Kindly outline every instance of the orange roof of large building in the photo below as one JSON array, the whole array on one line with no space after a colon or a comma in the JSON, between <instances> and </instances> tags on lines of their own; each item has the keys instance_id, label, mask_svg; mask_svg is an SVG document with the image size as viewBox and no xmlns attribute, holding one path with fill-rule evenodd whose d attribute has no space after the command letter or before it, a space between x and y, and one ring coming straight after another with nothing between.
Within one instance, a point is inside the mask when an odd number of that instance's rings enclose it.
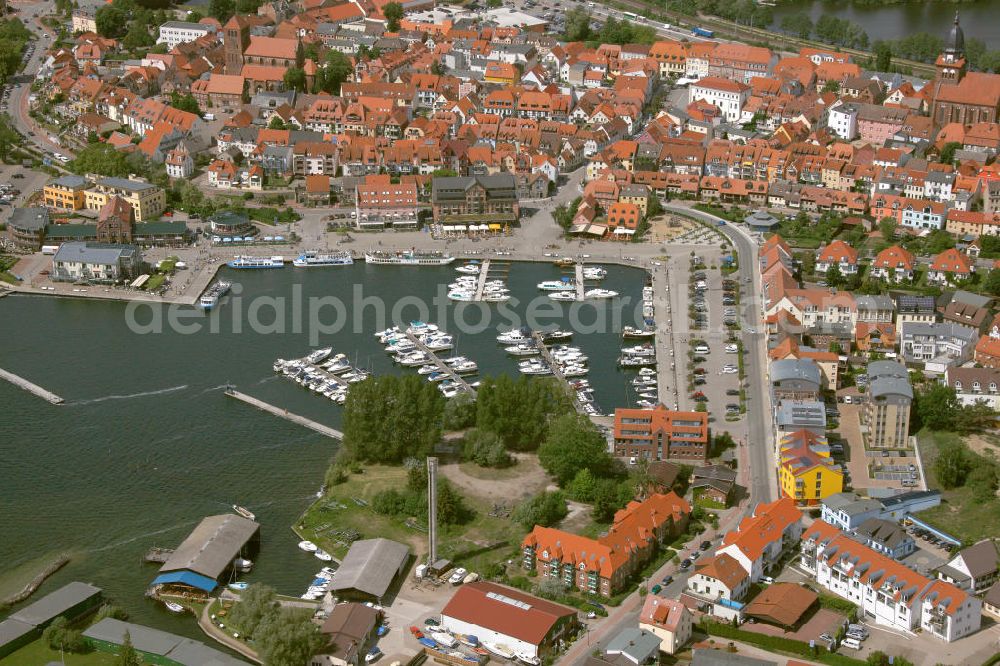
<instances>
[{"instance_id":1,"label":"orange roof of large building","mask_svg":"<svg viewBox=\"0 0 1000 666\"><path fill-rule=\"evenodd\" d=\"M719 77L704 77L697 82L690 85L693 87L704 88L732 93L741 93L749 91L749 86L739 82Z\"/></svg>"},{"instance_id":2,"label":"orange roof of large building","mask_svg":"<svg viewBox=\"0 0 1000 666\"><path fill-rule=\"evenodd\" d=\"M880 251L875 258L872 265L879 268L894 269L899 268L907 270L912 270L915 264L915 259L914 255L897 244Z\"/></svg>"},{"instance_id":3,"label":"orange roof of large building","mask_svg":"<svg viewBox=\"0 0 1000 666\"><path fill-rule=\"evenodd\" d=\"M667 598L652 594L648 594L640 613L639 622L654 625L670 631L676 631L685 612L689 612L684 604L677 600Z\"/></svg>"},{"instance_id":4,"label":"orange roof of large building","mask_svg":"<svg viewBox=\"0 0 1000 666\"><path fill-rule=\"evenodd\" d=\"M793 499L785 497L768 504L759 504L753 516L742 519L737 530L728 532L723 539L723 546L734 545L752 561L759 559L767 546L781 538L785 529L790 525L800 520L801 515Z\"/></svg>"},{"instance_id":5,"label":"orange roof of large building","mask_svg":"<svg viewBox=\"0 0 1000 666\"><path fill-rule=\"evenodd\" d=\"M746 614L781 626L790 627L796 625L805 614L818 600L818 594L798 584L778 582L768 586L743 609Z\"/></svg>"},{"instance_id":6,"label":"orange roof of large building","mask_svg":"<svg viewBox=\"0 0 1000 666\"><path fill-rule=\"evenodd\" d=\"M498 633L512 637L533 645L539 645L558 623L577 614L578 610L536 597L519 590L483 581L479 581L460 586L442 610L442 615L490 629Z\"/></svg>"},{"instance_id":7,"label":"orange roof of large building","mask_svg":"<svg viewBox=\"0 0 1000 666\"><path fill-rule=\"evenodd\" d=\"M950 248L935 256L930 266L930 270L956 274L969 274L972 270L971 265L966 255L955 248Z\"/></svg>"},{"instance_id":8,"label":"orange roof of large building","mask_svg":"<svg viewBox=\"0 0 1000 666\"><path fill-rule=\"evenodd\" d=\"M828 244L819 253L817 257L817 262L857 264L858 252L850 245L844 241L837 239Z\"/></svg>"},{"instance_id":9,"label":"orange roof of large building","mask_svg":"<svg viewBox=\"0 0 1000 666\"><path fill-rule=\"evenodd\" d=\"M654 494L642 502L632 502L624 509L618 512L606 535L596 540L553 528L537 526L523 539L523 547L535 547L535 556L540 561L558 561L571 564L574 568L598 572L602 578L611 578L615 571L627 563L633 552L643 547L656 538L655 530L671 521L675 523L682 517L690 514L691 506L674 493Z\"/></svg>"},{"instance_id":10,"label":"orange roof of large building","mask_svg":"<svg viewBox=\"0 0 1000 666\"><path fill-rule=\"evenodd\" d=\"M696 573L718 580L731 590L736 588L747 578L748 573L737 560L728 554L722 553L696 564Z\"/></svg>"},{"instance_id":11,"label":"orange roof of large building","mask_svg":"<svg viewBox=\"0 0 1000 666\"><path fill-rule=\"evenodd\" d=\"M298 44L297 40L271 37L255 36L251 36L249 45L247 47L244 55L248 57L274 58L276 59L295 60Z\"/></svg>"}]
</instances>

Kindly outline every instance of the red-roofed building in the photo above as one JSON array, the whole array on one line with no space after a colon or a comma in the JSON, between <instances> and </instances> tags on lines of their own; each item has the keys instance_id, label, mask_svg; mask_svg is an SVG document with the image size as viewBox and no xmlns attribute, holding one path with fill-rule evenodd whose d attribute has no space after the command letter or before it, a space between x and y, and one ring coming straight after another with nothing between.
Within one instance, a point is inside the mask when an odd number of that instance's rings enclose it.
<instances>
[{"instance_id":1,"label":"red-roofed building","mask_svg":"<svg viewBox=\"0 0 1000 666\"><path fill-rule=\"evenodd\" d=\"M786 550L797 543L802 532L801 517L793 499L785 497L774 502L757 506L752 516L743 519L736 530L727 533L717 554L728 554L739 562L750 577L751 582L758 582L772 566L779 561Z\"/></svg>"},{"instance_id":2,"label":"red-roofed building","mask_svg":"<svg viewBox=\"0 0 1000 666\"><path fill-rule=\"evenodd\" d=\"M619 201L612 204L607 213L607 221L609 230L614 237L626 240L630 239L637 229L642 216L639 208L636 204L623 201Z\"/></svg>"},{"instance_id":3,"label":"red-roofed building","mask_svg":"<svg viewBox=\"0 0 1000 666\"><path fill-rule=\"evenodd\" d=\"M927 278L928 282L939 283L945 285L969 279L975 270L974 264L962 253L954 248L950 248L935 256L929 267Z\"/></svg>"},{"instance_id":4,"label":"red-roofed building","mask_svg":"<svg viewBox=\"0 0 1000 666\"><path fill-rule=\"evenodd\" d=\"M648 593L639 618L640 628L650 632L661 639L660 650L668 654L676 654L690 639L692 634L693 616L686 606L679 601Z\"/></svg>"},{"instance_id":5,"label":"red-roofed building","mask_svg":"<svg viewBox=\"0 0 1000 666\"><path fill-rule=\"evenodd\" d=\"M981 600L944 581L933 581L891 558L849 537L834 526L817 520L802 534L800 565L815 577L817 583L829 591L858 605L859 614L881 625L908 632L921 628L925 633L949 642L978 631L981 620Z\"/></svg>"},{"instance_id":6,"label":"red-roofed building","mask_svg":"<svg viewBox=\"0 0 1000 666\"><path fill-rule=\"evenodd\" d=\"M649 460L665 460L669 459L703 461L708 458L710 443L707 413L701 412L685 412L669 410L662 404L652 409L617 408L615 412L615 452L617 456L639 457Z\"/></svg>"},{"instance_id":7,"label":"red-roofed building","mask_svg":"<svg viewBox=\"0 0 1000 666\"><path fill-rule=\"evenodd\" d=\"M878 253L871 265L871 277L883 279L892 282L896 282L913 279L916 259L913 254L898 245L894 245Z\"/></svg>"},{"instance_id":8,"label":"red-roofed building","mask_svg":"<svg viewBox=\"0 0 1000 666\"><path fill-rule=\"evenodd\" d=\"M356 223L359 229L386 228L413 228L417 225L418 191L415 181L394 183L388 174L366 176L356 189Z\"/></svg>"},{"instance_id":9,"label":"red-roofed building","mask_svg":"<svg viewBox=\"0 0 1000 666\"><path fill-rule=\"evenodd\" d=\"M738 122L742 114L742 110L750 94L750 87L743 83L717 77L707 77L689 85L689 103L703 100L717 107L723 114L727 122Z\"/></svg>"},{"instance_id":10,"label":"red-roofed building","mask_svg":"<svg viewBox=\"0 0 1000 666\"><path fill-rule=\"evenodd\" d=\"M858 255L856 250L847 243L839 239L833 241L818 251L816 261L815 269L817 273L826 273L830 267L837 266L842 275L854 275L858 269Z\"/></svg>"},{"instance_id":11,"label":"red-roofed building","mask_svg":"<svg viewBox=\"0 0 1000 666\"><path fill-rule=\"evenodd\" d=\"M517 654L531 660L543 658L552 652L558 640L571 638L578 628L578 610L533 596L519 590L482 581L461 585L440 613L442 627L453 634L474 635L482 642L507 646Z\"/></svg>"},{"instance_id":12,"label":"red-roofed building","mask_svg":"<svg viewBox=\"0 0 1000 666\"><path fill-rule=\"evenodd\" d=\"M595 540L557 529L535 526L522 542L524 568L538 571L538 576L556 578L582 591L603 596L611 596L621 589L654 553L658 545L662 545L684 530L691 513L691 505L671 491L665 494L654 494L642 502L634 501L629 503L626 508L616 513L612 524L605 535Z\"/></svg>"},{"instance_id":13,"label":"red-roofed building","mask_svg":"<svg viewBox=\"0 0 1000 666\"><path fill-rule=\"evenodd\" d=\"M723 599L734 601L739 601L745 597L751 583L750 577L745 569L737 559L726 553L718 553L697 563L695 571L689 579L687 585L688 589L700 597L713 601Z\"/></svg>"}]
</instances>

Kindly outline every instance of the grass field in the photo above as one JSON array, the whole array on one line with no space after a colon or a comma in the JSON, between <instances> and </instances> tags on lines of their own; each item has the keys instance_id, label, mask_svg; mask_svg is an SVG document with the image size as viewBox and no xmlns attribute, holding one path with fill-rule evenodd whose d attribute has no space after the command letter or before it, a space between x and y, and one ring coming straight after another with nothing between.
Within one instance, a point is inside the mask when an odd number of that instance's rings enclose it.
<instances>
[{"instance_id":1,"label":"grass field","mask_svg":"<svg viewBox=\"0 0 1000 666\"><path fill-rule=\"evenodd\" d=\"M937 507L920 512L919 518L970 545L983 539L995 535L996 526L1000 524L1000 499L996 498L990 501L978 503L973 500L972 492L969 488L961 487L948 490L941 489L934 472L933 465L940 445L952 442L962 442L962 438L954 433L946 432L932 432L924 430L918 434L918 438L924 469L929 489L939 489L942 493L942 503ZM979 455L971 453L978 460Z\"/></svg>"},{"instance_id":2,"label":"grass field","mask_svg":"<svg viewBox=\"0 0 1000 666\"><path fill-rule=\"evenodd\" d=\"M349 545L337 541L336 531L353 529L363 538L382 537L408 544L419 560L427 553L427 536L423 522L377 514L368 506L357 503L356 498L369 503L378 492L391 488L403 488L406 484L406 471L401 467L367 466L361 474L352 474L347 482L330 488L325 496L314 503L296 523L296 531L303 538L312 541L338 558L343 558ZM491 504L487 499L462 492L467 504L477 515L466 525L439 528L439 556L449 558L473 571L508 556L519 544L524 531L510 520L490 516Z\"/></svg>"},{"instance_id":3,"label":"grass field","mask_svg":"<svg viewBox=\"0 0 1000 666\"><path fill-rule=\"evenodd\" d=\"M61 663L61 656L59 651L49 649L40 639L32 643L0 660L0 666L40 666L50 663ZM117 662L117 656L95 651L84 654L64 653L65 666L114 666Z\"/></svg>"}]
</instances>

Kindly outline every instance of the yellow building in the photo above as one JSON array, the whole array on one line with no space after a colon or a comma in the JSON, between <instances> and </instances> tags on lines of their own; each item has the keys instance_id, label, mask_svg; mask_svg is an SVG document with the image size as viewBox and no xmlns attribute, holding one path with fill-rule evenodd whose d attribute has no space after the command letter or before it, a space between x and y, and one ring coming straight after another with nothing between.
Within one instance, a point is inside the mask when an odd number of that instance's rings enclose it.
<instances>
[{"instance_id":1,"label":"yellow building","mask_svg":"<svg viewBox=\"0 0 1000 666\"><path fill-rule=\"evenodd\" d=\"M86 191L85 196L85 207L90 210L100 211L112 196L117 195L130 204L134 212L135 221L140 222L158 219L166 209L166 194L163 189L148 182L121 178L103 178L98 180L93 188Z\"/></svg>"},{"instance_id":2,"label":"yellow building","mask_svg":"<svg viewBox=\"0 0 1000 666\"><path fill-rule=\"evenodd\" d=\"M784 435L781 442L781 461L779 469L779 480L783 496L794 499L798 504L815 504L829 496L843 491L843 472L840 466L831 459L826 437L807 430L801 430Z\"/></svg>"},{"instance_id":3,"label":"yellow building","mask_svg":"<svg viewBox=\"0 0 1000 666\"><path fill-rule=\"evenodd\" d=\"M62 210L73 211L82 209L85 205L85 191L90 185L89 181L79 176L63 176L49 183L43 189L44 202L46 207Z\"/></svg>"}]
</instances>

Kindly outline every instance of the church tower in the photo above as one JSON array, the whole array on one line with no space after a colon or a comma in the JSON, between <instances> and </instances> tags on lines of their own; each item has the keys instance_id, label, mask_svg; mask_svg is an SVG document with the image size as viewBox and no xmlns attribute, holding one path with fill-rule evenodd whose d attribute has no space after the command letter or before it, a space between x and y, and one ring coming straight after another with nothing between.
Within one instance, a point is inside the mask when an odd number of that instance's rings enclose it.
<instances>
[{"instance_id":1,"label":"church tower","mask_svg":"<svg viewBox=\"0 0 1000 666\"><path fill-rule=\"evenodd\" d=\"M967 71L967 63L964 50L964 34L959 21L959 14L956 10L954 22L945 49L938 57L935 64L937 71L937 83L942 84L956 84L963 79Z\"/></svg>"},{"instance_id":2,"label":"church tower","mask_svg":"<svg viewBox=\"0 0 1000 666\"><path fill-rule=\"evenodd\" d=\"M249 24L244 18L235 14L223 27L224 61L224 73L228 75L240 75L244 62L244 53L249 43Z\"/></svg>"}]
</instances>

